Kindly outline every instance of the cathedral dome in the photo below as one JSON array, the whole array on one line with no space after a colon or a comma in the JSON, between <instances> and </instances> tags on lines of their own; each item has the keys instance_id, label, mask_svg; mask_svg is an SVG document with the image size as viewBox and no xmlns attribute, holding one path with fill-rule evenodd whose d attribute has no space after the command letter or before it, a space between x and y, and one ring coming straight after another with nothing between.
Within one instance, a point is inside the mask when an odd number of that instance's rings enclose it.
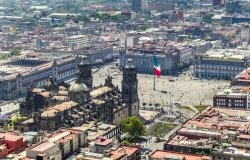
<instances>
[{"instance_id":1,"label":"cathedral dome","mask_svg":"<svg viewBox=\"0 0 250 160\"><path fill-rule=\"evenodd\" d=\"M133 59L129 59L131 58L127 59L127 61L125 67L127 69L134 69L135 67L133 63Z\"/></svg>"},{"instance_id":2,"label":"cathedral dome","mask_svg":"<svg viewBox=\"0 0 250 160\"><path fill-rule=\"evenodd\" d=\"M69 91L72 92L79 92L77 93L82 92L88 92L89 90L89 88L83 83L74 83L74 84L70 86Z\"/></svg>"}]
</instances>

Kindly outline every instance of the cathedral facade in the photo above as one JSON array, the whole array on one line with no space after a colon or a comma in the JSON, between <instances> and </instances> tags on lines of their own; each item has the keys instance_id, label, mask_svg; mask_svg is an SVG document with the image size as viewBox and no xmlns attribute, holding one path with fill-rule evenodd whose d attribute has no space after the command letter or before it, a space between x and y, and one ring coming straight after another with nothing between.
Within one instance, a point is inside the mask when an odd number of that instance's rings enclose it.
<instances>
[{"instance_id":1,"label":"cathedral facade","mask_svg":"<svg viewBox=\"0 0 250 160\"><path fill-rule=\"evenodd\" d=\"M91 71L91 66L85 58L78 66L78 71L76 74L76 81L71 85L64 83L57 84L55 79L52 77L49 78L44 88L35 88L28 92L25 100L20 103L20 115L26 118L21 121L14 124L15 129L22 131L31 131L46 130L51 131L56 130L61 127L73 127L82 125L91 121L102 122L117 125L119 125L124 118L131 116L139 116L139 100L137 91L138 85L137 74L136 69L131 59L129 59L123 71L122 86L121 90L116 86L113 85L111 76L107 76L104 84L93 88L93 79Z\"/></svg>"}]
</instances>

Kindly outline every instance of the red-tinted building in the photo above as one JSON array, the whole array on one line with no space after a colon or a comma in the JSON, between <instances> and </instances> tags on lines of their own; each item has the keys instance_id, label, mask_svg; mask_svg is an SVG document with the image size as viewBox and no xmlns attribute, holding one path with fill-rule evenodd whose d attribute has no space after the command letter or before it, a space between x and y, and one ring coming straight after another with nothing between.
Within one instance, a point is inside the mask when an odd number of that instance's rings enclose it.
<instances>
[{"instance_id":1,"label":"red-tinted building","mask_svg":"<svg viewBox=\"0 0 250 160\"><path fill-rule=\"evenodd\" d=\"M8 154L8 150L6 145L4 144L3 143L0 147L0 157L1 159L7 156Z\"/></svg>"},{"instance_id":2,"label":"red-tinted building","mask_svg":"<svg viewBox=\"0 0 250 160\"><path fill-rule=\"evenodd\" d=\"M110 153L111 155L109 156L115 160L122 160L126 159L127 160L141 160L141 148L136 146L120 146L114 150L113 149Z\"/></svg>"},{"instance_id":3,"label":"red-tinted building","mask_svg":"<svg viewBox=\"0 0 250 160\"><path fill-rule=\"evenodd\" d=\"M10 153L15 152L19 152L24 150L26 146L26 142L23 137L24 136L18 136L13 133L7 132L5 133L0 133L0 151L3 151L1 152L0 153L0 158L4 158L5 157Z\"/></svg>"},{"instance_id":4,"label":"red-tinted building","mask_svg":"<svg viewBox=\"0 0 250 160\"><path fill-rule=\"evenodd\" d=\"M177 18L177 20L180 21L184 21L183 11L179 10L177 10L175 11Z\"/></svg>"},{"instance_id":5,"label":"red-tinted building","mask_svg":"<svg viewBox=\"0 0 250 160\"><path fill-rule=\"evenodd\" d=\"M250 68L248 68L244 70L237 75L232 79L231 85L244 86L249 86L250 84Z\"/></svg>"},{"instance_id":6,"label":"red-tinted building","mask_svg":"<svg viewBox=\"0 0 250 160\"><path fill-rule=\"evenodd\" d=\"M178 160L176 159L181 160L212 160L212 158L208 156L204 156L189 154L173 152L165 150L157 150L153 152L149 155L149 160L162 160L166 159L166 160L171 159Z\"/></svg>"}]
</instances>

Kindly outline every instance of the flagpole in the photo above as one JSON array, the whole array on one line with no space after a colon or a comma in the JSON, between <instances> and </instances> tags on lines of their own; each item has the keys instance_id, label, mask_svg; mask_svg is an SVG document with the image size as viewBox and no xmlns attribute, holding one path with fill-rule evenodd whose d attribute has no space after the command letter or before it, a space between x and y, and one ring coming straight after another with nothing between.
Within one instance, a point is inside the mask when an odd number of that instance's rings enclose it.
<instances>
[{"instance_id":1,"label":"flagpole","mask_svg":"<svg viewBox=\"0 0 250 160\"><path fill-rule=\"evenodd\" d=\"M154 92L155 90L155 78L154 67L153 70L154 78L153 87ZM154 52L153 59L155 55L155 54Z\"/></svg>"},{"instance_id":2,"label":"flagpole","mask_svg":"<svg viewBox=\"0 0 250 160\"><path fill-rule=\"evenodd\" d=\"M154 73L154 78L153 89L155 92L155 75Z\"/></svg>"}]
</instances>

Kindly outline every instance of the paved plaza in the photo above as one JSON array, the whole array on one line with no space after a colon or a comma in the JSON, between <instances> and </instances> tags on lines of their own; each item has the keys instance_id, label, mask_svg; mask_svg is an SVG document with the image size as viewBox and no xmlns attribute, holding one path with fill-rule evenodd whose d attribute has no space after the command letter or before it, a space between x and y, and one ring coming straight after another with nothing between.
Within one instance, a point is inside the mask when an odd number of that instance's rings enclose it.
<instances>
[{"instance_id":1,"label":"paved plaza","mask_svg":"<svg viewBox=\"0 0 250 160\"><path fill-rule=\"evenodd\" d=\"M229 86L229 81L207 80L195 80L187 74L181 74L183 75L178 77L166 76L162 76L159 78L156 77L156 88L155 92L153 89L154 75L148 75L138 74L138 79L139 95L141 107L143 103L155 105L154 104L158 103L162 106L166 106L171 104L178 103L182 105L191 105L208 104L208 105L212 104L212 97L218 92ZM94 79L94 85L96 86L104 82L105 77L109 74L113 76L114 83L120 87L121 83L122 74L115 65L115 63L112 63L102 68L97 70L93 75Z\"/></svg>"}]
</instances>

